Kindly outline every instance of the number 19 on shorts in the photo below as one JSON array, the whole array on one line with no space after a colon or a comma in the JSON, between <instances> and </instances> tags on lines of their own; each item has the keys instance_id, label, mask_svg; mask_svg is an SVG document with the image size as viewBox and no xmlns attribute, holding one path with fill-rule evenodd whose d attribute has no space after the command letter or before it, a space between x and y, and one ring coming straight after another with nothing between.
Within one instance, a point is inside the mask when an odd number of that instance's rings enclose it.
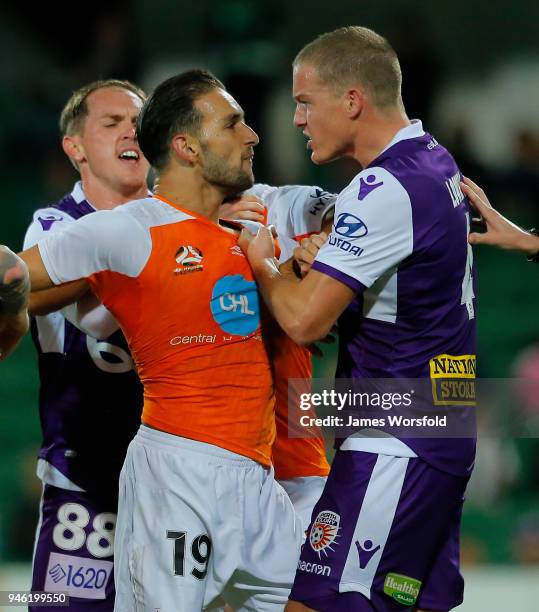
<instances>
[{"instance_id":1,"label":"number 19 on shorts","mask_svg":"<svg viewBox=\"0 0 539 612\"><path fill-rule=\"evenodd\" d=\"M195 537L192 541L190 547L191 556L193 560L193 566L190 570L190 574L195 578L202 581L206 576L212 547L211 538L206 534L202 534ZM167 531L166 534L167 539L173 540L173 574L177 576L184 576L186 571L186 552L188 536L186 532L178 531Z\"/></svg>"}]
</instances>

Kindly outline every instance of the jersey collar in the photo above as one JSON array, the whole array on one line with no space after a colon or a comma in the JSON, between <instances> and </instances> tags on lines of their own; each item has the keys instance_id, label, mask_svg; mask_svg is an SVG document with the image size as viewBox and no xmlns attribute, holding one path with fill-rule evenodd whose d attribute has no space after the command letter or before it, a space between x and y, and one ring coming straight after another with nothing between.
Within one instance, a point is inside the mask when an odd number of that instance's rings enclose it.
<instances>
[{"instance_id":1,"label":"jersey collar","mask_svg":"<svg viewBox=\"0 0 539 612\"><path fill-rule=\"evenodd\" d=\"M388 145L379 153L377 157L399 142L404 140L411 139L423 136L425 133L423 129L421 120L415 119L411 120L411 124L405 127L398 131Z\"/></svg>"},{"instance_id":2,"label":"jersey collar","mask_svg":"<svg viewBox=\"0 0 539 612\"><path fill-rule=\"evenodd\" d=\"M81 204L84 202L91 206L95 210L97 210L87 199L84 192L81 181L77 181L75 184L71 193L71 196L77 204ZM148 189L148 197L150 197L154 194Z\"/></svg>"},{"instance_id":3,"label":"jersey collar","mask_svg":"<svg viewBox=\"0 0 539 612\"><path fill-rule=\"evenodd\" d=\"M87 202L86 197L83 190L81 181L77 181L79 182L76 182L73 189L71 193L71 196L77 204L81 204L83 202Z\"/></svg>"}]
</instances>

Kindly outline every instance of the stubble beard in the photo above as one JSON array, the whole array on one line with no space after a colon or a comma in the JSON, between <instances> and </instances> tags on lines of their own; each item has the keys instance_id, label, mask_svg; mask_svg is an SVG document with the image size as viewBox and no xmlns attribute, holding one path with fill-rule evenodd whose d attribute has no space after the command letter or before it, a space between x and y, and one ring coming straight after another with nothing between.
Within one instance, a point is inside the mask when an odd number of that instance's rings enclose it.
<instances>
[{"instance_id":1,"label":"stubble beard","mask_svg":"<svg viewBox=\"0 0 539 612\"><path fill-rule=\"evenodd\" d=\"M203 175L206 180L209 183L223 190L227 196L232 196L240 193L253 186L254 182L254 177L252 171L245 171L242 167L233 168L229 165L220 157L204 146L204 155L205 163Z\"/></svg>"}]
</instances>

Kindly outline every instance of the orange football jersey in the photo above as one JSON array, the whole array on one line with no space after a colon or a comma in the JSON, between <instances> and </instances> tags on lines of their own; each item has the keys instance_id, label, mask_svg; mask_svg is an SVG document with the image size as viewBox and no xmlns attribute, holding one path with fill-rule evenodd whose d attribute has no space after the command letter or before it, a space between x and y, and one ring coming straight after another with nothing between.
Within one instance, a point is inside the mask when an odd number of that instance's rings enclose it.
<instances>
[{"instance_id":1,"label":"orange football jersey","mask_svg":"<svg viewBox=\"0 0 539 612\"><path fill-rule=\"evenodd\" d=\"M51 236L39 246L42 258L54 283L86 276L97 296L116 318L126 337L144 389L143 423L163 431L212 444L251 458L265 465L271 465L271 446L275 437L274 398L271 368L261 335L259 297L250 267L238 244L236 235L198 215L156 196L129 203L111 211L99 211L82 219L57 236Z\"/></svg>"}]
</instances>

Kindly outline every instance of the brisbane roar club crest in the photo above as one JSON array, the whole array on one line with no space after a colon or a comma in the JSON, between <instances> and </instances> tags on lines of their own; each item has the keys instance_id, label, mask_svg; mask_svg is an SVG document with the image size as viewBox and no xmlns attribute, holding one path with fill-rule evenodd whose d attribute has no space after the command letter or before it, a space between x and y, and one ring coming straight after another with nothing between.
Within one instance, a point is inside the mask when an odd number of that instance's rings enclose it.
<instances>
[{"instance_id":1,"label":"brisbane roar club crest","mask_svg":"<svg viewBox=\"0 0 539 612\"><path fill-rule=\"evenodd\" d=\"M338 536L340 521L340 516L332 511L321 511L318 515L312 525L309 536L309 541L312 548L320 558L322 552L327 556L326 548L333 551L332 544L339 544L335 541Z\"/></svg>"},{"instance_id":2,"label":"brisbane roar club crest","mask_svg":"<svg viewBox=\"0 0 539 612\"><path fill-rule=\"evenodd\" d=\"M203 254L201 250L190 245L181 245L175 255L175 260L178 265L178 267L174 269L174 274L177 275L201 271L203 270Z\"/></svg>"}]
</instances>

